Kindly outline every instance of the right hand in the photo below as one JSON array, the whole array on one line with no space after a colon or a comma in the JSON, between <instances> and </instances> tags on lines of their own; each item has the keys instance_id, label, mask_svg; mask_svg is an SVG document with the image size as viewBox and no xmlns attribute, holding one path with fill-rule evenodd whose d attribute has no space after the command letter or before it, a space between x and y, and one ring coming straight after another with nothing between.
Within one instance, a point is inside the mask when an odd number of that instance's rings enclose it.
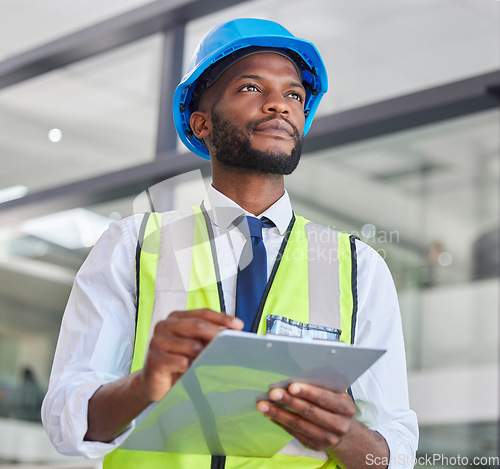
<instances>
[{"instance_id":1,"label":"right hand","mask_svg":"<svg viewBox=\"0 0 500 469\"><path fill-rule=\"evenodd\" d=\"M159 321L155 327L143 369L137 373L142 394L146 400L153 402L161 400L188 368L193 361L216 335L224 329L242 330L244 324L240 319L207 309L188 311L173 311L166 320Z\"/></svg>"}]
</instances>

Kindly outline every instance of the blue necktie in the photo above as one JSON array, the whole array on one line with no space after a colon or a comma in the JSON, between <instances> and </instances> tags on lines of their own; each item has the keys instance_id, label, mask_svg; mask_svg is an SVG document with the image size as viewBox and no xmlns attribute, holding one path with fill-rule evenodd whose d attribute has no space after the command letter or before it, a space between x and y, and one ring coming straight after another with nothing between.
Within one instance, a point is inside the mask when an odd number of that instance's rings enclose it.
<instances>
[{"instance_id":1,"label":"blue necktie","mask_svg":"<svg viewBox=\"0 0 500 469\"><path fill-rule=\"evenodd\" d=\"M266 251L262 237L262 227L268 228L274 226L272 222L265 218L261 220L254 217L245 217L239 226L242 232L248 237L243 249L240 261L240 269L237 276L235 315L244 321L245 324L244 331L251 331L256 317L257 313L267 282L267 260ZM246 221L248 224L248 232L246 228Z\"/></svg>"}]
</instances>

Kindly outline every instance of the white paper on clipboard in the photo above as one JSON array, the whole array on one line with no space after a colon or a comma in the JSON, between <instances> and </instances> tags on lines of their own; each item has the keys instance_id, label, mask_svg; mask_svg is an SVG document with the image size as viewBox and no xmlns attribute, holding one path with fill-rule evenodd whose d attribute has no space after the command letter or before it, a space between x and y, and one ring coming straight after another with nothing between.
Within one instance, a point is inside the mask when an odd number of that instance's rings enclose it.
<instances>
[{"instance_id":1,"label":"white paper on clipboard","mask_svg":"<svg viewBox=\"0 0 500 469\"><path fill-rule=\"evenodd\" d=\"M121 447L125 449L193 454L266 457L273 456L292 439L290 435L258 412L255 404L266 397L269 390L274 387L285 387L292 382L304 382L342 393L386 351L348 346L340 342L309 340L271 335L259 336L251 333L227 330L220 333L207 347L160 403L152 407Z\"/></svg>"}]
</instances>

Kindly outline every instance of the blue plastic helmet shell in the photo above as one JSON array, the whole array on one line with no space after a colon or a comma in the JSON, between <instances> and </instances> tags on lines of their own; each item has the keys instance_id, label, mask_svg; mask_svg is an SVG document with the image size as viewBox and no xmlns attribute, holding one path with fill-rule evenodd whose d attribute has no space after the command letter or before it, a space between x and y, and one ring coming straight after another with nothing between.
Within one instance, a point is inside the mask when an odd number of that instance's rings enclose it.
<instances>
[{"instance_id":1,"label":"blue plastic helmet shell","mask_svg":"<svg viewBox=\"0 0 500 469\"><path fill-rule=\"evenodd\" d=\"M326 69L322 59L316 47L309 41L297 38L285 28L276 22L260 19L244 18L230 21L213 28L202 40L195 51L187 67L186 73L177 87L173 98L173 113L176 130L183 143L193 152L203 158L210 159L209 153L203 142L193 136L190 125L190 117L196 104L193 100L193 95L198 81L209 68L231 54L246 48L270 48L282 50L286 54L292 57L296 65L302 72L303 80L306 90L306 98L304 104L305 120L304 135L308 132L319 104L328 87L328 81Z\"/></svg>"}]
</instances>

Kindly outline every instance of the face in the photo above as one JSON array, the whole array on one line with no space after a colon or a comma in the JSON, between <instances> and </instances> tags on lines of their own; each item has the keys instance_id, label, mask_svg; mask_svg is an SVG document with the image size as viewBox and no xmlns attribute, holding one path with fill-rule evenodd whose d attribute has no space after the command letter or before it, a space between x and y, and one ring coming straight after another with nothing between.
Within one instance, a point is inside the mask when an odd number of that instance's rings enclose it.
<instances>
[{"instance_id":1,"label":"face","mask_svg":"<svg viewBox=\"0 0 500 469\"><path fill-rule=\"evenodd\" d=\"M224 165L250 169L266 173L279 174L290 174L296 167L300 157L305 119L304 112L305 92L294 65L287 58L271 53L262 53L247 57L238 62L225 72L212 87L205 91L200 102L198 114L203 115L202 135L209 149L211 156ZM196 136L196 129L192 120L192 126Z\"/></svg>"}]
</instances>

